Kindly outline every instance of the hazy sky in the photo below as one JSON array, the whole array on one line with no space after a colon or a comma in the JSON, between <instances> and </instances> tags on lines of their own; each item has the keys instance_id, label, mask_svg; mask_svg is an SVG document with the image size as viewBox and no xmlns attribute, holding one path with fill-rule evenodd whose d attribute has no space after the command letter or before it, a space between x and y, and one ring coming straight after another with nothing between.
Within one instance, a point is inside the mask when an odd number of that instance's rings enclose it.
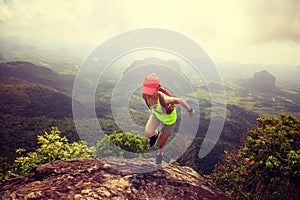
<instances>
[{"instance_id":1,"label":"hazy sky","mask_svg":"<svg viewBox=\"0 0 300 200\"><path fill-rule=\"evenodd\" d=\"M279 64L287 64L300 65L300 0L252 0L248 1L238 0L209 0L180 0L153 0L149 1L137 0L65 0L0 0L0 36L14 37L31 44L56 45L89 45L93 48L114 35L127 31L140 28L161 28L176 31L190 38L199 44L213 60L243 63Z\"/></svg>"}]
</instances>

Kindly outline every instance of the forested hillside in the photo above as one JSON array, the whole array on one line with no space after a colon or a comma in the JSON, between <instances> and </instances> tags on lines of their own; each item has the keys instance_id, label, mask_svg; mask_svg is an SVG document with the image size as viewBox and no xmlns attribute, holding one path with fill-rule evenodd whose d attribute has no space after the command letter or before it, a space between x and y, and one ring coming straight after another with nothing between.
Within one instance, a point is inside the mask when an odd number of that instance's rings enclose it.
<instances>
[{"instance_id":1,"label":"forested hillside","mask_svg":"<svg viewBox=\"0 0 300 200\"><path fill-rule=\"evenodd\" d=\"M30 63L17 61L17 62L0 63L0 67L1 71L0 80L1 87L0 92L0 122L1 138L0 157L6 157L9 161L13 161L16 155L14 151L18 148L25 148L29 151L34 150L37 146L35 139L37 135L42 134L53 126L58 127L62 132L71 142L79 140L75 127L72 114L72 104L71 93L74 76L58 74L47 68L34 65ZM197 136L189 148L178 160L179 164L191 166L200 173L210 173L216 163L224 157L224 150L229 148L236 149L242 144L246 136L248 130L256 125L256 119L260 114L251 111L251 105L258 105L263 102L267 104L266 100L255 99L259 97L253 95L250 100L249 96L233 96L237 94L241 95L241 88L236 90L231 86L227 87L228 94L227 115L222 133L218 142L210 154L201 160L197 156L208 128L209 122L209 112L206 112L206 107L210 105L209 100L201 97L200 106L202 111L200 123L198 129ZM101 127L106 134L122 132L114 121L110 108L109 89L113 87L110 82L106 82L104 88L96 94L96 111ZM132 108L130 112L136 123L142 125L146 123L145 119L142 115L147 109L140 98L134 98L135 102L131 102ZM87 109L87 105L81 105L78 101L78 106L83 108L82 115L84 116L84 110ZM96 145L94 138L90 138L90 144ZM268 104L267 109L271 110L273 104ZM200 90L201 96L205 91ZM90 135L86 133L88 139ZM139 133L142 137L144 133Z\"/></svg>"},{"instance_id":2,"label":"forested hillside","mask_svg":"<svg viewBox=\"0 0 300 200\"><path fill-rule=\"evenodd\" d=\"M79 139L74 128L72 117L72 101L70 91L71 89L72 79L66 79L58 74L47 68L37 66L27 62L11 62L7 63L0 63L0 83L1 87L0 92L0 128L1 132L0 151L0 157L6 157L11 162L15 157L15 150L21 146L30 150L36 147L35 139L37 135L42 133L47 130L52 126L61 126L67 136L73 141ZM78 105L84 107L78 101Z\"/></svg>"}]
</instances>

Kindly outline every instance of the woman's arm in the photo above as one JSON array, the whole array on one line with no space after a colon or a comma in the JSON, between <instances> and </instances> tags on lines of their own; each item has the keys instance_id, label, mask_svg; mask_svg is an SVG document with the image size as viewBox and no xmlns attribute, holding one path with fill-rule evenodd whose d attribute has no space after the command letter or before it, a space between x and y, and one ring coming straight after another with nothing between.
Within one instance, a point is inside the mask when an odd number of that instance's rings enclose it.
<instances>
[{"instance_id":1,"label":"woman's arm","mask_svg":"<svg viewBox=\"0 0 300 200\"><path fill-rule=\"evenodd\" d=\"M189 111L190 116L194 116L195 112L193 108L190 107L187 103L187 102L180 98L170 97L166 95L164 95L164 98L165 104L179 104L185 108L188 113Z\"/></svg>"}]
</instances>

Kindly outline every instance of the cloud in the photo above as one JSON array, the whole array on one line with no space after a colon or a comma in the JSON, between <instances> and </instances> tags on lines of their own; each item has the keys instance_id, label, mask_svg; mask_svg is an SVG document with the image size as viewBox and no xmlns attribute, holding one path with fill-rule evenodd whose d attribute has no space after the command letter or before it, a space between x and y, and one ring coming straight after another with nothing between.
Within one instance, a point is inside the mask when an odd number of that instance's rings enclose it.
<instances>
[{"instance_id":1,"label":"cloud","mask_svg":"<svg viewBox=\"0 0 300 200\"><path fill-rule=\"evenodd\" d=\"M213 0L209 1L201 0L180 1L166 0L162 1L156 0L149 1L131 0L126 1L122 0L90 0L86 2L79 0L66 1L44 0L14 0L6 1L0 0L0 36L11 36L27 42L33 45L39 44L47 46L89 45L93 48L115 35L127 31L140 28L161 28L176 31L189 37L200 45L213 57L217 59L245 62L266 62L266 56L273 62L281 57L273 58L265 52L276 51L279 56L282 48L289 51L290 60L294 63L300 63L297 53L292 49L299 49L300 33L300 2L296 0L267 0L263 1L259 0L244 1L236 0L221 1ZM288 62L289 58L285 56L284 60Z\"/></svg>"},{"instance_id":2,"label":"cloud","mask_svg":"<svg viewBox=\"0 0 300 200\"><path fill-rule=\"evenodd\" d=\"M260 1L257 0L250 4L246 10L247 14L247 18L248 34L249 39L254 42L267 42L279 40L287 40L296 42L300 42L300 1L296 0L276 1L272 0Z\"/></svg>"},{"instance_id":3,"label":"cloud","mask_svg":"<svg viewBox=\"0 0 300 200\"><path fill-rule=\"evenodd\" d=\"M120 27L126 26L126 19L119 15L123 15L120 5L116 3L106 3L109 1L102 0L104 1L90 0L88 4L80 0L66 1L48 1L44 0L36 1L23 1L13 0L5 4L2 0L1 5L1 10L4 10L8 13L10 13L9 18L3 15L1 35L8 35L20 38L35 43L39 42L52 43L59 43L68 44L72 43L76 44L81 43L90 44L103 38L116 31Z\"/></svg>"},{"instance_id":4,"label":"cloud","mask_svg":"<svg viewBox=\"0 0 300 200\"><path fill-rule=\"evenodd\" d=\"M1 0L0 3L0 23L2 23L6 21L7 20L12 17L12 13L7 5L5 4L3 0Z\"/></svg>"}]
</instances>

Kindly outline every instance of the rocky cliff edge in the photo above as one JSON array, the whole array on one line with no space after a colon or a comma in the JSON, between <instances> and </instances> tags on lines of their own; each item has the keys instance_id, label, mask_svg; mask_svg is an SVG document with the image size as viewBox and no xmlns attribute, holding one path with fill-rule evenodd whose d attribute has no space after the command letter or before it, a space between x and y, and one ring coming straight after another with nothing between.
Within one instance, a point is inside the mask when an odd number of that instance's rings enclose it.
<instances>
[{"instance_id":1,"label":"rocky cliff edge","mask_svg":"<svg viewBox=\"0 0 300 200\"><path fill-rule=\"evenodd\" d=\"M86 159L78 159L59 161L33 167L25 176L14 178L0 184L0 197L3 199L123 199L170 199L174 200L179 199L208 199L228 200L232 198L225 195L218 189L209 183L195 171L188 167L173 165L164 165L161 167L155 165L153 159L144 159L140 158L130 159L110 158L100 161L99 160L84 158ZM143 168L151 168L156 169L145 173L136 173L130 172L130 168L136 168L137 166ZM124 170L119 171L120 167Z\"/></svg>"}]
</instances>

